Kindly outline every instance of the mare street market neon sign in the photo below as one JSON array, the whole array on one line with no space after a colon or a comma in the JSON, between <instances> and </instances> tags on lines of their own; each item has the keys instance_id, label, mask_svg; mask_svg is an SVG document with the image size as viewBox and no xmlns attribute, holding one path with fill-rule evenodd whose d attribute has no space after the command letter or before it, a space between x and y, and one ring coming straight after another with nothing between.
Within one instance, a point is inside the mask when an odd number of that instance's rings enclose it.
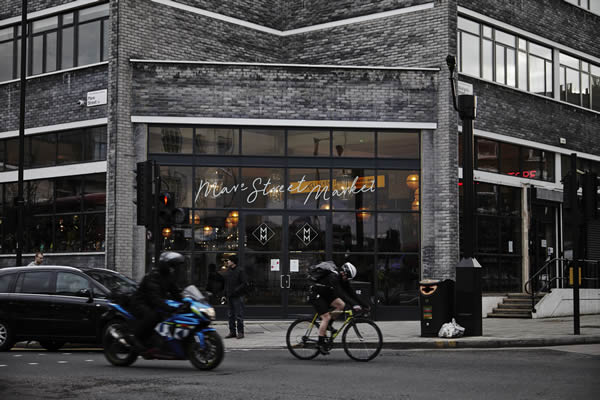
<instances>
[{"instance_id":1,"label":"mare street market neon sign","mask_svg":"<svg viewBox=\"0 0 600 400\"><path fill-rule=\"evenodd\" d=\"M230 186L217 187L206 180L200 180L194 201L196 203L201 196L208 198L217 198L223 195L241 192L248 192L246 199L247 203L254 203L259 195L266 196L270 193L276 192L280 193L287 192L293 194L298 194L307 193L303 204L306 204L310 198L314 196L315 200L321 198L326 201L333 197L344 197L350 194L357 194L363 192L375 192L376 188L385 186L385 176L377 176L376 180L374 176L360 177L356 175L349 186L344 186L344 180L339 180L333 179L331 189L329 186L329 180L306 181L306 176L302 176L302 179L287 186L272 182L270 178L264 179L260 177L254 179L249 187L244 183L235 184Z\"/></svg>"}]
</instances>

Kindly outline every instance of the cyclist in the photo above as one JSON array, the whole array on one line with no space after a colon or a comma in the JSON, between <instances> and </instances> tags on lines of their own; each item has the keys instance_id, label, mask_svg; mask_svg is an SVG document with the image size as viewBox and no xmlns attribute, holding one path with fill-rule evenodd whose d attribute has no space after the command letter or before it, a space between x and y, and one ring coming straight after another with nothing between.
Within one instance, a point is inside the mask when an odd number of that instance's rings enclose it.
<instances>
[{"instance_id":1,"label":"cyclist","mask_svg":"<svg viewBox=\"0 0 600 400\"><path fill-rule=\"evenodd\" d=\"M334 332L334 330L330 323L340 312L342 312L347 304L351 305L354 311L360 311L363 307L367 309L371 308L357 296L352 289L349 281L353 279L357 274L357 270L355 266L348 261L338 268L333 261L326 261L317 266L321 270L321 275L311 289L311 302L314 307L321 318L319 329L318 345L320 353L325 355L329 353L326 344L326 333L328 329ZM329 308L333 308L332 312ZM335 315L331 314L335 311Z\"/></svg>"}]
</instances>

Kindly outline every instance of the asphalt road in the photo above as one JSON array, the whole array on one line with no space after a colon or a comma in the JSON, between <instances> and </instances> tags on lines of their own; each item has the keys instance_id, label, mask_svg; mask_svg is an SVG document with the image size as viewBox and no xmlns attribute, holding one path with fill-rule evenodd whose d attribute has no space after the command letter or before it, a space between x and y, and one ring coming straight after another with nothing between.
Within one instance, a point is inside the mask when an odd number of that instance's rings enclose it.
<instances>
[{"instance_id":1,"label":"asphalt road","mask_svg":"<svg viewBox=\"0 0 600 400\"><path fill-rule=\"evenodd\" d=\"M466 350L384 350L378 358L368 364L351 361L341 350L336 350L329 356L307 361L296 360L285 350L229 350L222 365L213 371L204 372L195 370L188 361L151 361L139 359L132 367L120 368L109 365L100 352L79 351L51 353L37 350L0 353L0 400L23 399L141 399L229 399L234 400L295 399L438 399L442 400L469 399L594 399L600 391L600 345L582 345L529 349Z\"/></svg>"}]
</instances>

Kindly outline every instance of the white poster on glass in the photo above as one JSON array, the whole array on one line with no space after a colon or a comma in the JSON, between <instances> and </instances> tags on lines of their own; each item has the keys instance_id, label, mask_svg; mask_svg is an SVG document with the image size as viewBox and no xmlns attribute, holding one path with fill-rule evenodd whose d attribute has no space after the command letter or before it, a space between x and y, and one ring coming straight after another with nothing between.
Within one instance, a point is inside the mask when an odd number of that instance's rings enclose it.
<instances>
[{"instance_id":1,"label":"white poster on glass","mask_svg":"<svg viewBox=\"0 0 600 400\"><path fill-rule=\"evenodd\" d=\"M290 262L290 272L299 272L299 260L297 259L291 259Z\"/></svg>"},{"instance_id":2,"label":"white poster on glass","mask_svg":"<svg viewBox=\"0 0 600 400\"><path fill-rule=\"evenodd\" d=\"M271 259L271 271L279 271L280 269L280 260L278 259Z\"/></svg>"}]
</instances>

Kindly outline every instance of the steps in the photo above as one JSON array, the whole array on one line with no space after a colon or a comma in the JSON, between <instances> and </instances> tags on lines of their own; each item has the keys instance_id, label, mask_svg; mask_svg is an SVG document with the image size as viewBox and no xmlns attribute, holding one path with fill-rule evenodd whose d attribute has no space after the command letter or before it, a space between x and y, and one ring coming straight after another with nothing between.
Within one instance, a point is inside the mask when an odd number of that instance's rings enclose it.
<instances>
[{"instance_id":1,"label":"steps","mask_svg":"<svg viewBox=\"0 0 600 400\"><path fill-rule=\"evenodd\" d=\"M530 319L532 318L531 311L531 296L523 293L516 294L508 294L503 300L492 312L487 315L488 318L515 318ZM535 303L539 302L543 295L535 295Z\"/></svg>"}]
</instances>

